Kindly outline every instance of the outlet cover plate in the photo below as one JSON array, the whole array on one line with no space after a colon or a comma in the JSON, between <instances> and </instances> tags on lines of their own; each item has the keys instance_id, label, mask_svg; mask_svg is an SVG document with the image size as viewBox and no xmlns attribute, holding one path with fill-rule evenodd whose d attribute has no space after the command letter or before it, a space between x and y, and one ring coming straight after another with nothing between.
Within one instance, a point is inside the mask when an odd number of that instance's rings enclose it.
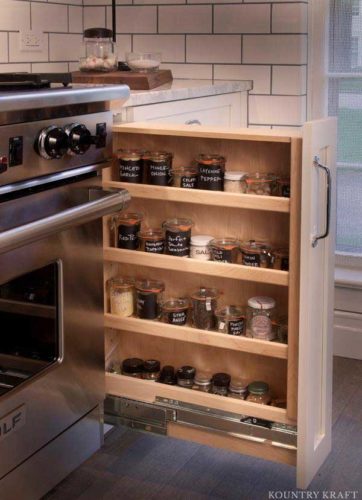
<instances>
[{"instance_id":1,"label":"outlet cover plate","mask_svg":"<svg viewBox=\"0 0 362 500\"><path fill-rule=\"evenodd\" d=\"M20 32L20 51L25 52L42 52L45 46L44 39L44 33L40 31L30 30L25 30Z\"/></svg>"}]
</instances>

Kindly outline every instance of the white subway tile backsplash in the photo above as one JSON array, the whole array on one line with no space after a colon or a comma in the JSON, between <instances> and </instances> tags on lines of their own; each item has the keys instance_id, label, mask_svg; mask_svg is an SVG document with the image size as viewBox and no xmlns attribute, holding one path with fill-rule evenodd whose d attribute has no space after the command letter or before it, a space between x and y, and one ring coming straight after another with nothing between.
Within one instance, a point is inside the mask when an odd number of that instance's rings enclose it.
<instances>
[{"instance_id":1,"label":"white subway tile backsplash","mask_svg":"<svg viewBox=\"0 0 362 500\"><path fill-rule=\"evenodd\" d=\"M162 68L171 70L174 78L179 78L183 79L187 78L194 79L212 79L212 73L213 69L211 64L176 64L166 63L161 65Z\"/></svg>"},{"instance_id":2,"label":"white subway tile backsplash","mask_svg":"<svg viewBox=\"0 0 362 500\"><path fill-rule=\"evenodd\" d=\"M0 30L5 31L18 31L24 29L30 29L30 4L27 2L4 0L0 0Z\"/></svg>"},{"instance_id":3,"label":"white subway tile backsplash","mask_svg":"<svg viewBox=\"0 0 362 500\"><path fill-rule=\"evenodd\" d=\"M158 27L159 33L210 33L212 30L212 6L188 5L186 6L160 6L159 10Z\"/></svg>"},{"instance_id":4,"label":"white subway tile backsplash","mask_svg":"<svg viewBox=\"0 0 362 500\"><path fill-rule=\"evenodd\" d=\"M67 62L57 63L43 62L45 63L33 63L32 66L32 71L35 72L68 72L68 64Z\"/></svg>"},{"instance_id":5,"label":"white subway tile backsplash","mask_svg":"<svg viewBox=\"0 0 362 500\"><path fill-rule=\"evenodd\" d=\"M157 33L157 6L118 6L116 15L117 23L117 33ZM111 28L111 8L107 7L107 27Z\"/></svg>"},{"instance_id":6,"label":"white subway tile backsplash","mask_svg":"<svg viewBox=\"0 0 362 500\"><path fill-rule=\"evenodd\" d=\"M306 66L273 66L272 79L272 94L295 95L300 95L306 93Z\"/></svg>"},{"instance_id":7,"label":"white subway tile backsplash","mask_svg":"<svg viewBox=\"0 0 362 500\"><path fill-rule=\"evenodd\" d=\"M106 27L106 7L102 6L100 7L86 7L83 9L84 13L84 29L96 27Z\"/></svg>"},{"instance_id":8,"label":"white subway tile backsplash","mask_svg":"<svg viewBox=\"0 0 362 500\"><path fill-rule=\"evenodd\" d=\"M84 55L83 37L79 34L54 34L49 34L49 57L50 61L58 62L69 61L78 61L80 57Z\"/></svg>"},{"instance_id":9,"label":"white subway tile backsplash","mask_svg":"<svg viewBox=\"0 0 362 500\"><path fill-rule=\"evenodd\" d=\"M30 72L31 70L31 63L7 63L3 64L4 63L0 64L0 73L9 72Z\"/></svg>"},{"instance_id":10,"label":"white subway tile backsplash","mask_svg":"<svg viewBox=\"0 0 362 500\"><path fill-rule=\"evenodd\" d=\"M271 8L269 4L262 4L260 5L218 5L214 7L214 33L270 33L270 22Z\"/></svg>"},{"instance_id":11,"label":"white subway tile backsplash","mask_svg":"<svg viewBox=\"0 0 362 500\"><path fill-rule=\"evenodd\" d=\"M292 3L290 4L275 4L272 9L272 33L307 33L307 5L302 3Z\"/></svg>"},{"instance_id":12,"label":"white subway tile backsplash","mask_svg":"<svg viewBox=\"0 0 362 500\"><path fill-rule=\"evenodd\" d=\"M112 4L112 0L83 0L83 5L85 6L104 5L109 6ZM117 4L119 4L124 3L119 0L117 0ZM132 3L132 0L128 0L127 3Z\"/></svg>"},{"instance_id":13,"label":"white subway tile backsplash","mask_svg":"<svg viewBox=\"0 0 362 500\"><path fill-rule=\"evenodd\" d=\"M245 35L243 38L243 63L258 64L306 64L307 54L307 39L306 35Z\"/></svg>"},{"instance_id":14,"label":"white subway tile backsplash","mask_svg":"<svg viewBox=\"0 0 362 500\"><path fill-rule=\"evenodd\" d=\"M235 35L188 35L186 41L186 62L205 63L241 63L241 36Z\"/></svg>"},{"instance_id":15,"label":"white subway tile backsplash","mask_svg":"<svg viewBox=\"0 0 362 500\"><path fill-rule=\"evenodd\" d=\"M271 66L255 65L214 65L214 78L224 80L253 80L253 89L250 93L261 94L269 94L271 87Z\"/></svg>"},{"instance_id":16,"label":"white subway tile backsplash","mask_svg":"<svg viewBox=\"0 0 362 500\"><path fill-rule=\"evenodd\" d=\"M250 95L249 100L249 122L253 124L268 125L286 125L291 126L296 125L300 125L305 121L306 101L305 96L264 96Z\"/></svg>"},{"instance_id":17,"label":"white subway tile backsplash","mask_svg":"<svg viewBox=\"0 0 362 500\"><path fill-rule=\"evenodd\" d=\"M83 31L83 8L79 6L69 6L69 32L76 33L82 33Z\"/></svg>"},{"instance_id":18,"label":"white subway tile backsplash","mask_svg":"<svg viewBox=\"0 0 362 500\"><path fill-rule=\"evenodd\" d=\"M162 62L185 62L185 39L184 35L134 35L133 40L133 50L141 52L162 52Z\"/></svg>"},{"instance_id":19,"label":"white subway tile backsplash","mask_svg":"<svg viewBox=\"0 0 362 500\"><path fill-rule=\"evenodd\" d=\"M133 0L133 2L136 6L136 4L143 5L152 4L163 5L168 4L166 5L179 4L186 4L186 0ZM205 3L209 3L208 1ZM201 2L196 2L199 3Z\"/></svg>"},{"instance_id":20,"label":"white subway tile backsplash","mask_svg":"<svg viewBox=\"0 0 362 500\"><path fill-rule=\"evenodd\" d=\"M56 4L31 2L32 29L36 31L51 32L68 32L68 7L65 5Z\"/></svg>"},{"instance_id":21,"label":"white subway tile backsplash","mask_svg":"<svg viewBox=\"0 0 362 500\"><path fill-rule=\"evenodd\" d=\"M117 50L118 58L121 62L122 59L124 62L126 52L131 52L132 46L132 42L131 35L122 35L118 34L117 37Z\"/></svg>"},{"instance_id":22,"label":"white subway tile backsplash","mask_svg":"<svg viewBox=\"0 0 362 500\"><path fill-rule=\"evenodd\" d=\"M8 37L7 33L0 33L0 62L8 62Z\"/></svg>"},{"instance_id":23,"label":"white subway tile backsplash","mask_svg":"<svg viewBox=\"0 0 362 500\"><path fill-rule=\"evenodd\" d=\"M19 33L15 33L9 32L9 62L37 62L48 61L48 35L44 35L44 50L38 51L20 51L20 37ZM0 47L2 44L0 41Z\"/></svg>"}]
</instances>

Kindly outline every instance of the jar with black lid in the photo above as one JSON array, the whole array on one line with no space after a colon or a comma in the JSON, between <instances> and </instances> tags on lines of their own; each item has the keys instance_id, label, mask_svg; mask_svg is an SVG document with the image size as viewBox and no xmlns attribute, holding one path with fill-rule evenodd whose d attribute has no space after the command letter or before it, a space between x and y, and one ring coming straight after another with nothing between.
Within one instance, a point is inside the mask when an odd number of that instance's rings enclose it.
<instances>
[{"instance_id":1,"label":"jar with black lid","mask_svg":"<svg viewBox=\"0 0 362 500\"><path fill-rule=\"evenodd\" d=\"M144 361L143 370L143 378L147 380L158 381L158 380L160 376L160 361L152 359L150 359Z\"/></svg>"},{"instance_id":2,"label":"jar with black lid","mask_svg":"<svg viewBox=\"0 0 362 500\"><path fill-rule=\"evenodd\" d=\"M230 375L225 373L220 372L213 375L212 382L212 386L211 393L223 396L227 396L228 395L228 391L231 379Z\"/></svg>"},{"instance_id":3,"label":"jar with black lid","mask_svg":"<svg viewBox=\"0 0 362 500\"><path fill-rule=\"evenodd\" d=\"M142 378L143 371L144 367L144 362L142 359L138 358L128 358L124 360L123 361L121 367L121 373L124 375L133 377L138 378Z\"/></svg>"},{"instance_id":4,"label":"jar with black lid","mask_svg":"<svg viewBox=\"0 0 362 500\"><path fill-rule=\"evenodd\" d=\"M186 365L178 369L176 373L177 381L177 385L187 388L192 388L194 384L194 380L196 371L194 367Z\"/></svg>"},{"instance_id":5,"label":"jar with black lid","mask_svg":"<svg viewBox=\"0 0 362 500\"><path fill-rule=\"evenodd\" d=\"M170 365L166 365L162 368L158 382L169 385L176 385L176 377L174 367Z\"/></svg>"}]
</instances>

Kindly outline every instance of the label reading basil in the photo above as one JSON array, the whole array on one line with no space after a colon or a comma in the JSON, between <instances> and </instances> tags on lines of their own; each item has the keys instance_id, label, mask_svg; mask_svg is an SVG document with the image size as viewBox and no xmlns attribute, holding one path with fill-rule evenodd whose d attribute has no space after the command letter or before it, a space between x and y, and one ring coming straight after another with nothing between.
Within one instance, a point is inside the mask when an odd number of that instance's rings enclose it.
<instances>
[{"instance_id":1,"label":"label reading basil","mask_svg":"<svg viewBox=\"0 0 362 500\"><path fill-rule=\"evenodd\" d=\"M288 257L284 257L282 258L281 259L281 270L288 271L289 269L289 259Z\"/></svg>"},{"instance_id":2,"label":"label reading basil","mask_svg":"<svg viewBox=\"0 0 362 500\"><path fill-rule=\"evenodd\" d=\"M166 254L183 257L185 256L189 256L190 249L191 229L187 231L176 231L178 232L170 231L166 231Z\"/></svg>"},{"instance_id":3,"label":"label reading basil","mask_svg":"<svg viewBox=\"0 0 362 500\"><path fill-rule=\"evenodd\" d=\"M228 326L228 334L233 335L239 336L244 334L244 320L243 318L239 318L241 319L229 321Z\"/></svg>"},{"instance_id":4,"label":"label reading basil","mask_svg":"<svg viewBox=\"0 0 362 500\"><path fill-rule=\"evenodd\" d=\"M154 185L158 185L167 186L170 181L170 176L169 167L168 163L158 163L149 162L149 183Z\"/></svg>"},{"instance_id":5,"label":"label reading basil","mask_svg":"<svg viewBox=\"0 0 362 500\"><path fill-rule=\"evenodd\" d=\"M195 189L197 186L197 177L196 175L194 176L181 176L181 180L180 184L181 188Z\"/></svg>"},{"instance_id":6,"label":"label reading basil","mask_svg":"<svg viewBox=\"0 0 362 500\"><path fill-rule=\"evenodd\" d=\"M120 225L118 229L118 248L134 250L138 249L139 244L139 240L137 235L140 230L140 223L132 225Z\"/></svg>"},{"instance_id":7,"label":"label reading basil","mask_svg":"<svg viewBox=\"0 0 362 500\"><path fill-rule=\"evenodd\" d=\"M213 248L212 250L213 260L218 262L231 263L232 263L232 250L226 249Z\"/></svg>"},{"instance_id":8,"label":"label reading basil","mask_svg":"<svg viewBox=\"0 0 362 500\"><path fill-rule=\"evenodd\" d=\"M208 190L218 190L222 191L224 187L224 172L220 166L206 166L199 164L199 173L198 188Z\"/></svg>"},{"instance_id":9,"label":"label reading basil","mask_svg":"<svg viewBox=\"0 0 362 500\"><path fill-rule=\"evenodd\" d=\"M283 185L281 191L282 197L290 197L290 185Z\"/></svg>"},{"instance_id":10,"label":"label reading basil","mask_svg":"<svg viewBox=\"0 0 362 500\"><path fill-rule=\"evenodd\" d=\"M153 240L146 240L144 246L144 250L145 252L163 254L164 252L164 240L157 240L159 241Z\"/></svg>"},{"instance_id":11,"label":"label reading basil","mask_svg":"<svg viewBox=\"0 0 362 500\"><path fill-rule=\"evenodd\" d=\"M242 256L242 264L247 266L260 267L260 254L254 253L256 254L247 253L243 253Z\"/></svg>"},{"instance_id":12,"label":"label reading basil","mask_svg":"<svg viewBox=\"0 0 362 500\"><path fill-rule=\"evenodd\" d=\"M137 183L141 183L143 174L142 164L142 160L126 160L122 159L119 161L120 169L120 180L123 182Z\"/></svg>"},{"instance_id":13,"label":"label reading basil","mask_svg":"<svg viewBox=\"0 0 362 500\"><path fill-rule=\"evenodd\" d=\"M168 323L176 325L184 325L186 324L187 316L187 311L172 311L174 312L169 312L167 316L168 318Z\"/></svg>"},{"instance_id":14,"label":"label reading basil","mask_svg":"<svg viewBox=\"0 0 362 500\"><path fill-rule=\"evenodd\" d=\"M137 293L136 305L137 309L137 316L142 319L156 319L159 314L159 308L157 298L157 293L143 293L139 291Z\"/></svg>"}]
</instances>

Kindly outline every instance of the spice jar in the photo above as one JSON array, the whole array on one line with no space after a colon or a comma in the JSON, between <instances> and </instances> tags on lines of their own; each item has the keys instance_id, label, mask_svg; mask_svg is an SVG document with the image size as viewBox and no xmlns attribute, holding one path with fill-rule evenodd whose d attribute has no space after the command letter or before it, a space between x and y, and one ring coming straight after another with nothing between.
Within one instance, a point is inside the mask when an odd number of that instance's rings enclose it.
<instances>
[{"instance_id":1,"label":"spice jar","mask_svg":"<svg viewBox=\"0 0 362 500\"><path fill-rule=\"evenodd\" d=\"M134 250L137 250L139 243L138 234L141 227L141 223L143 219L143 214L139 213L127 212L113 217L112 222L113 233L114 233L115 246L119 248Z\"/></svg>"},{"instance_id":2,"label":"spice jar","mask_svg":"<svg viewBox=\"0 0 362 500\"><path fill-rule=\"evenodd\" d=\"M271 400L271 396L269 390L269 385L266 383L261 381L257 381L250 384L249 383L248 390L249 393L246 399L247 401L266 405L270 404Z\"/></svg>"},{"instance_id":3,"label":"spice jar","mask_svg":"<svg viewBox=\"0 0 362 500\"><path fill-rule=\"evenodd\" d=\"M171 173L172 179L172 183L174 187L193 189L197 189L198 175L198 169L195 167L177 167L172 169Z\"/></svg>"},{"instance_id":4,"label":"spice jar","mask_svg":"<svg viewBox=\"0 0 362 500\"><path fill-rule=\"evenodd\" d=\"M234 193L246 193L245 185L241 182L247 174L247 172L237 171L226 171L224 177L224 191Z\"/></svg>"},{"instance_id":5,"label":"spice jar","mask_svg":"<svg viewBox=\"0 0 362 500\"><path fill-rule=\"evenodd\" d=\"M253 174L249 174L242 180L243 188L247 194L251 194L268 196L272 195L275 189L275 185L276 179L275 175L271 174L261 173L257 173Z\"/></svg>"},{"instance_id":6,"label":"spice jar","mask_svg":"<svg viewBox=\"0 0 362 500\"><path fill-rule=\"evenodd\" d=\"M128 278L123 278L122 277L109 279L107 283L109 293L110 303L110 313L122 317L128 317L134 315L134 281Z\"/></svg>"},{"instance_id":7,"label":"spice jar","mask_svg":"<svg viewBox=\"0 0 362 500\"><path fill-rule=\"evenodd\" d=\"M189 257L190 251L191 229L193 225L193 221L189 219L181 218L171 218L163 222L162 226L165 230L165 253L169 255L184 257Z\"/></svg>"},{"instance_id":8,"label":"spice jar","mask_svg":"<svg viewBox=\"0 0 362 500\"><path fill-rule=\"evenodd\" d=\"M215 314L217 322L216 327L217 331L227 334L232 335L238 336L245 335L245 313L243 309L237 306L231 305L218 309Z\"/></svg>"},{"instance_id":9,"label":"spice jar","mask_svg":"<svg viewBox=\"0 0 362 500\"><path fill-rule=\"evenodd\" d=\"M228 391L228 396L233 398L238 399L244 400L246 398L248 391L248 386L247 381L241 378L231 378L231 379Z\"/></svg>"},{"instance_id":10,"label":"spice jar","mask_svg":"<svg viewBox=\"0 0 362 500\"><path fill-rule=\"evenodd\" d=\"M194 379L196 371L194 367L193 367L186 365L187 366L183 366L177 370L176 374L177 380L177 385L188 388L192 388L194 384Z\"/></svg>"},{"instance_id":11,"label":"spice jar","mask_svg":"<svg viewBox=\"0 0 362 500\"><path fill-rule=\"evenodd\" d=\"M200 154L197 159L198 169L199 174L198 185L199 189L219 191L223 191L224 187L225 158L223 156L212 154Z\"/></svg>"},{"instance_id":12,"label":"spice jar","mask_svg":"<svg viewBox=\"0 0 362 500\"><path fill-rule=\"evenodd\" d=\"M277 196L286 197L290 197L290 178L278 178L276 181L276 194Z\"/></svg>"},{"instance_id":13,"label":"spice jar","mask_svg":"<svg viewBox=\"0 0 362 500\"><path fill-rule=\"evenodd\" d=\"M84 39L86 56L80 59L80 71L102 72L115 71L117 66L117 58L115 46L112 39L113 35L112 30L104 28L89 28L84 31Z\"/></svg>"},{"instance_id":14,"label":"spice jar","mask_svg":"<svg viewBox=\"0 0 362 500\"><path fill-rule=\"evenodd\" d=\"M151 359L149 360L144 361L143 372L143 379L155 381L159 381L158 380L160 376L160 361Z\"/></svg>"},{"instance_id":15,"label":"spice jar","mask_svg":"<svg viewBox=\"0 0 362 500\"><path fill-rule=\"evenodd\" d=\"M190 257L196 259L205 261L210 260L211 256L209 245L210 242L214 239L213 236L205 235L197 235L191 237L190 246Z\"/></svg>"},{"instance_id":16,"label":"spice jar","mask_svg":"<svg viewBox=\"0 0 362 500\"><path fill-rule=\"evenodd\" d=\"M289 270L289 249L287 248L278 248L274 250L273 249L272 255L273 259L273 266L272 264L273 269L277 269L287 271Z\"/></svg>"},{"instance_id":17,"label":"spice jar","mask_svg":"<svg viewBox=\"0 0 362 500\"><path fill-rule=\"evenodd\" d=\"M121 374L137 378L142 378L143 370L144 363L142 359L136 358L128 358L124 360L123 361L121 367Z\"/></svg>"},{"instance_id":18,"label":"spice jar","mask_svg":"<svg viewBox=\"0 0 362 500\"><path fill-rule=\"evenodd\" d=\"M154 185L168 186L171 182L171 173L172 159L173 155L170 153L161 151L159 152L151 152L147 157L148 183Z\"/></svg>"},{"instance_id":19,"label":"spice jar","mask_svg":"<svg viewBox=\"0 0 362 500\"><path fill-rule=\"evenodd\" d=\"M276 331L276 341L282 343L287 344L288 342L288 320L287 316L282 316L277 319L275 327Z\"/></svg>"},{"instance_id":20,"label":"spice jar","mask_svg":"<svg viewBox=\"0 0 362 500\"><path fill-rule=\"evenodd\" d=\"M203 372L197 371L194 380L194 384L192 388L192 389L197 390L203 392L210 392L212 384L212 377L210 372Z\"/></svg>"},{"instance_id":21,"label":"spice jar","mask_svg":"<svg viewBox=\"0 0 362 500\"><path fill-rule=\"evenodd\" d=\"M272 324L275 314L275 309L276 303L274 299L270 297L259 296L248 299L247 318L247 336L262 340L273 340L275 337L275 329L272 328Z\"/></svg>"},{"instance_id":22,"label":"spice jar","mask_svg":"<svg viewBox=\"0 0 362 500\"><path fill-rule=\"evenodd\" d=\"M213 261L228 263L236 263L238 259L239 251L239 247L240 243L236 239L232 238L222 238L220 239L215 239L210 242L211 257Z\"/></svg>"},{"instance_id":23,"label":"spice jar","mask_svg":"<svg viewBox=\"0 0 362 500\"><path fill-rule=\"evenodd\" d=\"M138 232L139 244L139 249L144 252L162 254L164 253L165 245L165 240L164 231L161 229L153 229L151 228L146 230Z\"/></svg>"},{"instance_id":24,"label":"spice jar","mask_svg":"<svg viewBox=\"0 0 362 500\"><path fill-rule=\"evenodd\" d=\"M229 374L223 373L217 373L213 375L212 380L212 386L211 391L214 395L215 394L223 396L227 396L231 378Z\"/></svg>"},{"instance_id":25,"label":"spice jar","mask_svg":"<svg viewBox=\"0 0 362 500\"><path fill-rule=\"evenodd\" d=\"M271 246L263 242L252 240L248 240L240 244L240 249L242 260L242 264L247 266L267 268L271 266L273 258L271 251Z\"/></svg>"},{"instance_id":26,"label":"spice jar","mask_svg":"<svg viewBox=\"0 0 362 500\"><path fill-rule=\"evenodd\" d=\"M142 155L139 150L129 149L122 149L118 151L117 155L119 167L120 182L137 183L142 183L143 177L143 166Z\"/></svg>"},{"instance_id":27,"label":"spice jar","mask_svg":"<svg viewBox=\"0 0 362 500\"><path fill-rule=\"evenodd\" d=\"M165 288L163 281L143 279L136 281L136 303L137 315L139 318L152 320L158 318L160 314L163 292Z\"/></svg>"},{"instance_id":28,"label":"spice jar","mask_svg":"<svg viewBox=\"0 0 362 500\"><path fill-rule=\"evenodd\" d=\"M176 385L176 377L174 367L169 365L165 365L162 369L160 373L160 376L158 382L169 385Z\"/></svg>"},{"instance_id":29,"label":"spice jar","mask_svg":"<svg viewBox=\"0 0 362 500\"><path fill-rule=\"evenodd\" d=\"M181 326L186 324L187 320L189 305L189 300L182 298L173 298L165 302L162 306L162 320L166 323L177 325Z\"/></svg>"},{"instance_id":30,"label":"spice jar","mask_svg":"<svg viewBox=\"0 0 362 500\"><path fill-rule=\"evenodd\" d=\"M217 301L221 293L218 290L210 288L200 288L191 295L192 307L192 316L193 326L200 329L208 330L212 330L215 325L215 312L217 308Z\"/></svg>"}]
</instances>

